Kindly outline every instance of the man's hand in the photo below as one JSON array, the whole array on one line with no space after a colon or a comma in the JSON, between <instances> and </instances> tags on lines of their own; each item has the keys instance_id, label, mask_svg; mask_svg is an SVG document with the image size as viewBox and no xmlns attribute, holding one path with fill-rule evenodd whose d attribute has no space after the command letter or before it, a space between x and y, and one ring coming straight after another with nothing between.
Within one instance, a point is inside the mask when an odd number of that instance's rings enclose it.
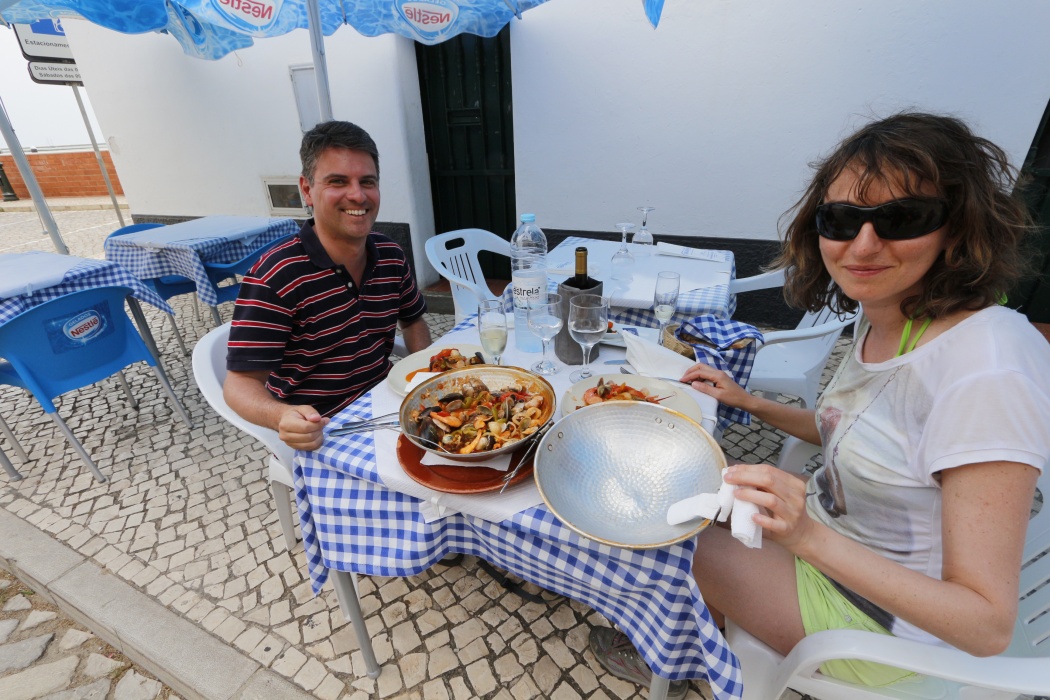
<instances>
[{"instance_id":1,"label":"man's hand","mask_svg":"<svg viewBox=\"0 0 1050 700\"><path fill-rule=\"evenodd\" d=\"M280 439L294 449L309 451L318 449L323 442L323 428L329 423L329 418L321 416L319 412L311 406L307 405L290 406L281 414L278 425L278 431Z\"/></svg>"},{"instance_id":2,"label":"man's hand","mask_svg":"<svg viewBox=\"0 0 1050 700\"><path fill-rule=\"evenodd\" d=\"M294 449L315 450L322 444L322 429L330 420L321 416L314 407L307 405L290 405L275 399L264 386L269 375L267 371L249 372L229 371L224 384L224 397L228 405L245 420L278 432L280 439Z\"/></svg>"}]
</instances>

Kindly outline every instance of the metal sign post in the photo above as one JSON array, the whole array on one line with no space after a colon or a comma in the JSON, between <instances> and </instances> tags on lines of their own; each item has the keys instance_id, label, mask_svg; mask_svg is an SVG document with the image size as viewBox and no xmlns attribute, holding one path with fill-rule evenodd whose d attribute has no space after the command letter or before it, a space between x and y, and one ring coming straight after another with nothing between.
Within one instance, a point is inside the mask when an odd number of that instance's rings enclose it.
<instances>
[{"instance_id":1,"label":"metal sign post","mask_svg":"<svg viewBox=\"0 0 1050 700\"><path fill-rule=\"evenodd\" d=\"M79 71L74 61L60 19L48 19L26 24L14 24L15 33L19 40L24 57L29 61L28 68L32 80L40 84L67 85L71 86L80 111L109 195L121 226L125 226L125 221L87 114L79 89L83 84Z\"/></svg>"},{"instance_id":2,"label":"metal sign post","mask_svg":"<svg viewBox=\"0 0 1050 700\"><path fill-rule=\"evenodd\" d=\"M84 121L85 126L88 134L99 166L121 227L126 225L109 176L97 143L81 97L77 86L73 84L72 89Z\"/></svg>"}]
</instances>

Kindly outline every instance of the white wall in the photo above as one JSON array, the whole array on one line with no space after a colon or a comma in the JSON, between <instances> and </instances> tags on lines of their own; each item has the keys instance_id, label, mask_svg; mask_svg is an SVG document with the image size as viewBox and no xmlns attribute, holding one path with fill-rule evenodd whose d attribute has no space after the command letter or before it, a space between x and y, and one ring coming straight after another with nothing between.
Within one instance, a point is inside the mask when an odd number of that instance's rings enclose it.
<instances>
[{"instance_id":1,"label":"white wall","mask_svg":"<svg viewBox=\"0 0 1050 700\"><path fill-rule=\"evenodd\" d=\"M649 227L657 234L774 238L779 215L793 204L810 177L809 163L874 115L884 116L904 107L957 114L1008 151L1020 166L1050 97L1049 3L1039 0L994 3L983 0L818 0L667 0L660 26L654 31L642 17L636 1L556 0L526 13L512 28L516 185L519 211L535 211L541 224L559 228L614 231L613 224L624 219L640 222L636 205L654 205Z\"/></svg>"},{"instance_id":2,"label":"white wall","mask_svg":"<svg viewBox=\"0 0 1050 700\"><path fill-rule=\"evenodd\" d=\"M55 85L41 85L33 82L28 74L27 62L20 50L18 40L12 28L0 26L0 96L21 145L28 152L32 148L91 144L82 116L71 87ZM102 136L85 90L81 89L80 93L97 139L101 142ZM0 138L0 147L6 146Z\"/></svg>"},{"instance_id":3,"label":"white wall","mask_svg":"<svg viewBox=\"0 0 1050 700\"><path fill-rule=\"evenodd\" d=\"M884 115L904 106L959 114L1022 163L1050 94L1050 43L1043 38L1050 21L1050 3L1040 0L989 3L984 0L833 0L668 0L659 29L650 29L637 0L554 0L525 13L512 27L517 210L536 211L542 226L608 232L621 219L639 221L638 204L657 207L649 222L656 236L698 234L774 240L779 215L793 204L809 177L808 164L873 114ZM171 36L125 36L83 22L67 21L65 26L134 213L180 215L267 213L261 177L296 175L300 136L287 66L311 62L306 31L265 40L214 63L186 57ZM424 260L423 243L434 231L413 44L399 37L365 38L346 26L326 39L335 117L358 122L375 137L382 155L383 202L380 220L410 223L416 260ZM424 285L437 277L428 268L421 275Z\"/></svg>"}]
</instances>

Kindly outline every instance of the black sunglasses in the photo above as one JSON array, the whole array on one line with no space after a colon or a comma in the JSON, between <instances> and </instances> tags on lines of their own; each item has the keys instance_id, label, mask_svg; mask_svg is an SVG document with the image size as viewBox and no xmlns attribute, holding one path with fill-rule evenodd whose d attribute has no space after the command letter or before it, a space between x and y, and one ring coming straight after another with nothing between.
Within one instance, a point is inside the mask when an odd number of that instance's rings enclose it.
<instances>
[{"instance_id":1,"label":"black sunglasses","mask_svg":"<svg viewBox=\"0 0 1050 700\"><path fill-rule=\"evenodd\" d=\"M947 202L940 199L919 199L910 198L894 200L875 207L863 207L842 203L825 203L816 208L816 227L819 235L830 240L841 241L854 240L865 222L871 222L879 238L886 240L905 240L918 238L933 232L945 225L948 219L949 209Z\"/></svg>"}]
</instances>

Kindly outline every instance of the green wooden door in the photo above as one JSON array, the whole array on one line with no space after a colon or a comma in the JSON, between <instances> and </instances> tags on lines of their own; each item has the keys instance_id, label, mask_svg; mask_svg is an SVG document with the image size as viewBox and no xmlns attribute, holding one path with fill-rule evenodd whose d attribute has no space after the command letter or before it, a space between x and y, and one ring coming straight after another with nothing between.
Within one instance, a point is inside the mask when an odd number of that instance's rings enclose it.
<instances>
[{"instance_id":1,"label":"green wooden door","mask_svg":"<svg viewBox=\"0 0 1050 700\"><path fill-rule=\"evenodd\" d=\"M425 133L428 152L436 232L440 233L463 228L482 228L508 239L515 228L515 202L509 25L493 38L462 35L433 46L416 45ZM487 278L509 279L509 261L486 253L481 256L482 267Z\"/></svg>"},{"instance_id":2,"label":"green wooden door","mask_svg":"<svg viewBox=\"0 0 1050 700\"><path fill-rule=\"evenodd\" d=\"M1022 193L1036 222L1041 226L1033 246L1038 274L1035 278L1024 282L1011 292L1009 305L1026 314L1030 321L1040 323L1050 323L1050 104L1049 102L1023 168L1026 180L1023 186Z\"/></svg>"}]
</instances>

